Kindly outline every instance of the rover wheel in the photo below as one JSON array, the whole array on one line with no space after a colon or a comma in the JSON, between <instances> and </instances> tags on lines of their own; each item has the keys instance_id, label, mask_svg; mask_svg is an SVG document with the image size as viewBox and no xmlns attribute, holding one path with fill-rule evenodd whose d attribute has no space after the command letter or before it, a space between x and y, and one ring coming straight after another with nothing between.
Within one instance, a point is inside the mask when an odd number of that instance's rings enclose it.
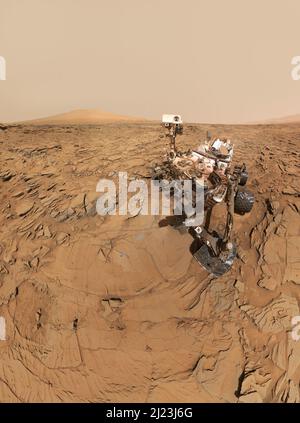
<instances>
[{"instance_id":1,"label":"rover wheel","mask_svg":"<svg viewBox=\"0 0 300 423\"><path fill-rule=\"evenodd\" d=\"M240 178L239 185L241 186L245 186L247 182L248 178L248 173L245 169L245 171L241 173Z\"/></svg>"},{"instance_id":2,"label":"rover wheel","mask_svg":"<svg viewBox=\"0 0 300 423\"><path fill-rule=\"evenodd\" d=\"M235 197L234 204L234 212L238 214L243 215L246 213L249 213L252 209L254 202L255 199L253 193L247 190L238 189L238 190Z\"/></svg>"}]
</instances>

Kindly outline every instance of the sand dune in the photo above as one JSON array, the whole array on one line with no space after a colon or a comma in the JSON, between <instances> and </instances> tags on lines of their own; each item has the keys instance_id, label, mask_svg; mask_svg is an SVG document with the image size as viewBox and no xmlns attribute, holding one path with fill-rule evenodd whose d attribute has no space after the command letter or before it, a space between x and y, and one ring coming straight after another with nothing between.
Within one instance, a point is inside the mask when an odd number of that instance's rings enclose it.
<instances>
[{"instance_id":1,"label":"sand dune","mask_svg":"<svg viewBox=\"0 0 300 423\"><path fill-rule=\"evenodd\" d=\"M37 125L46 125L83 124L97 124L105 122L135 121L142 121L146 119L142 118L129 116L119 115L98 109L81 109L79 110L75 110L61 114L56 115L34 120L27 121L22 123Z\"/></svg>"}]
</instances>

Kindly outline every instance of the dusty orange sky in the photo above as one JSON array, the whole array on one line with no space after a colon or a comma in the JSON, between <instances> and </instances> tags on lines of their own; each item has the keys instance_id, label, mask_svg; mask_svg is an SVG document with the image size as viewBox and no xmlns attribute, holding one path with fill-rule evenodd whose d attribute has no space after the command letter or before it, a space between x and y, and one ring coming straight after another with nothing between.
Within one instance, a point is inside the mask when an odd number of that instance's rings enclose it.
<instances>
[{"instance_id":1,"label":"dusty orange sky","mask_svg":"<svg viewBox=\"0 0 300 423\"><path fill-rule=\"evenodd\" d=\"M300 0L184 0L0 0L0 55L5 57L7 64L7 81L0 81L0 121L26 120L59 113L74 109L99 108L112 112L158 119L162 113L181 113L185 121L210 122L246 122L300 113L300 82L291 79L292 57L300 55Z\"/></svg>"}]
</instances>

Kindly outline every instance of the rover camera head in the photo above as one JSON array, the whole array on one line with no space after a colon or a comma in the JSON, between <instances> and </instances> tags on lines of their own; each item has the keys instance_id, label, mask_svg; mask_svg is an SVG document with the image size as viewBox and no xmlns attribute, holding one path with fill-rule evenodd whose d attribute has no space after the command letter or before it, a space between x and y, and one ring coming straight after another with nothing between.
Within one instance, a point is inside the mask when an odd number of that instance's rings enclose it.
<instances>
[{"instance_id":1,"label":"rover camera head","mask_svg":"<svg viewBox=\"0 0 300 423\"><path fill-rule=\"evenodd\" d=\"M182 133L183 128L183 124L182 119L180 115L172 114L163 114L162 119L162 124L165 128L169 129L173 128L178 134Z\"/></svg>"}]
</instances>

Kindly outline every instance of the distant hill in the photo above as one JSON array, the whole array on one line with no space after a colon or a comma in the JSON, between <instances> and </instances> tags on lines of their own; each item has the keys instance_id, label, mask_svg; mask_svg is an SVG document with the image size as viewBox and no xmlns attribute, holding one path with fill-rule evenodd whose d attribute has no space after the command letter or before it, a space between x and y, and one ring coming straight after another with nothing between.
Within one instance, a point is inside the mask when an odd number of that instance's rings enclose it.
<instances>
[{"instance_id":1,"label":"distant hill","mask_svg":"<svg viewBox=\"0 0 300 423\"><path fill-rule=\"evenodd\" d=\"M295 114L297 115L292 115L280 118L276 118L261 122L258 123L271 124L279 124L296 123L300 123L300 114Z\"/></svg>"},{"instance_id":2,"label":"distant hill","mask_svg":"<svg viewBox=\"0 0 300 423\"><path fill-rule=\"evenodd\" d=\"M52 116L28 121L20 122L21 123L37 125L52 125L75 124L96 124L108 122L129 121L143 121L147 119L129 116L119 115L97 109L83 109L81 110L76 110L57 115Z\"/></svg>"}]
</instances>

